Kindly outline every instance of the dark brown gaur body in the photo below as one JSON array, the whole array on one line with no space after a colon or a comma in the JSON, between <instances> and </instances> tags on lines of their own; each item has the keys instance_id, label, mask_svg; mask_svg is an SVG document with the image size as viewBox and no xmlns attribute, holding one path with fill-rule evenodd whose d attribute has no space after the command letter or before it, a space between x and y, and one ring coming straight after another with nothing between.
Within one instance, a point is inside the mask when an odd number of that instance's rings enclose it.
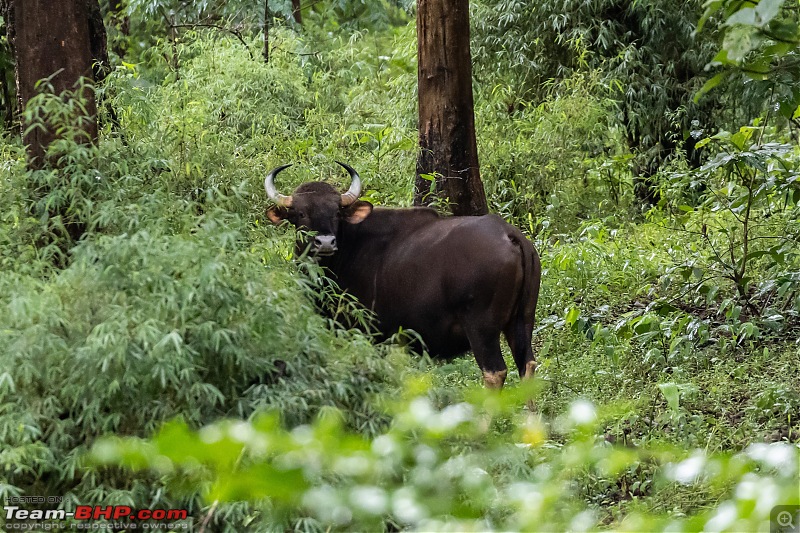
<instances>
[{"instance_id":1,"label":"dark brown gaur body","mask_svg":"<svg viewBox=\"0 0 800 533\"><path fill-rule=\"evenodd\" d=\"M521 377L531 378L536 367L531 341L541 276L540 260L532 244L519 230L495 215L468 217L443 217L431 208L387 209L375 208L368 202L357 200L361 188L359 175L349 166L339 162L350 174L353 180L349 191L342 195L329 184L318 182L304 183L290 196L280 195L275 189L273 177L287 166L272 170L265 181L266 193L278 204L267 213L275 224L287 219L296 227L316 233L311 242L298 241L298 250L308 249L342 289L354 295L363 305L376 313L382 333L389 336L401 328L416 330L432 355L450 358L472 349L487 387L502 388L507 372L500 346L500 334L505 335Z\"/></svg>"}]
</instances>

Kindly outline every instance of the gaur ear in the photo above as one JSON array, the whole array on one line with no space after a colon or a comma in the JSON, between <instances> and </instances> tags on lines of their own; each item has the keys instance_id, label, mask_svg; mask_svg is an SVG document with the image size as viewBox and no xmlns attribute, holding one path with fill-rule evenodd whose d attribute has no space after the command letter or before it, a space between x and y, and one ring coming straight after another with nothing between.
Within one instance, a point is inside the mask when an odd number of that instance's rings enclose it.
<instances>
[{"instance_id":1,"label":"gaur ear","mask_svg":"<svg viewBox=\"0 0 800 533\"><path fill-rule=\"evenodd\" d=\"M276 225L281 223L288 215L288 211L285 207L279 206L274 206L267 211L267 215L271 222Z\"/></svg>"},{"instance_id":2,"label":"gaur ear","mask_svg":"<svg viewBox=\"0 0 800 533\"><path fill-rule=\"evenodd\" d=\"M359 224L370 215L373 209L373 205L369 202L365 201L356 201L345 209L343 214L345 221L351 224Z\"/></svg>"}]
</instances>

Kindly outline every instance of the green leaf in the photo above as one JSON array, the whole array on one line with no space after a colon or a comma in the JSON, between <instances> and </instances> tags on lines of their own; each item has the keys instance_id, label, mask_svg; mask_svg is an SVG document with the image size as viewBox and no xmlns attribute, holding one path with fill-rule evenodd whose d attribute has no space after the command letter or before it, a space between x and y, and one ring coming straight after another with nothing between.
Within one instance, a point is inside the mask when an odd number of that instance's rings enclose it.
<instances>
[{"instance_id":1,"label":"green leaf","mask_svg":"<svg viewBox=\"0 0 800 533\"><path fill-rule=\"evenodd\" d=\"M795 47L792 44L787 42L775 42L765 48L762 55L768 57L777 56L779 57L784 55Z\"/></svg>"},{"instance_id":2,"label":"green leaf","mask_svg":"<svg viewBox=\"0 0 800 533\"><path fill-rule=\"evenodd\" d=\"M794 119L794 116L797 112L798 106L798 102L793 98L790 100L784 100L780 102L779 107L779 111L780 115L787 119Z\"/></svg>"},{"instance_id":3,"label":"green leaf","mask_svg":"<svg viewBox=\"0 0 800 533\"><path fill-rule=\"evenodd\" d=\"M762 56L751 62L747 62L743 67L744 73L750 79L758 81L763 81L768 79L770 72L770 58Z\"/></svg>"},{"instance_id":4,"label":"green leaf","mask_svg":"<svg viewBox=\"0 0 800 533\"><path fill-rule=\"evenodd\" d=\"M742 126L738 132L731 136L731 141L735 146L741 150L744 150L747 144L752 137L754 132L756 128L746 126Z\"/></svg>"},{"instance_id":5,"label":"green leaf","mask_svg":"<svg viewBox=\"0 0 800 533\"><path fill-rule=\"evenodd\" d=\"M207 427L202 435L192 432L183 421L174 421L164 425L153 440L157 446L160 454L179 464L191 463L195 461L215 464L224 467L229 467L234 464L239 457L243 448L243 443L231 440L223 431L224 425Z\"/></svg>"},{"instance_id":6,"label":"green leaf","mask_svg":"<svg viewBox=\"0 0 800 533\"><path fill-rule=\"evenodd\" d=\"M272 498L291 504L297 502L309 486L300 469L294 469L281 470L270 464L262 463L257 463L250 466L236 470L227 471L223 470L216 472L218 476L208 496L208 501L238 501L250 499Z\"/></svg>"},{"instance_id":7,"label":"green leaf","mask_svg":"<svg viewBox=\"0 0 800 533\"><path fill-rule=\"evenodd\" d=\"M566 314L565 319L566 324L570 326L574 324L577 320L580 314L580 310L576 307L571 307Z\"/></svg>"},{"instance_id":8,"label":"green leaf","mask_svg":"<svg viewBox=\"0 0 800 533\"><path fill-rule=\"evenodd\" d=\"M761 257L770 253L768 250L759 250L757 251L749 252L745 257L745 262Z\"/></svg>"},{"instance_id":9,"label":"green leaf","mask_svg":"<svg viewBox=\"0 0 800 533\"><path fill-rule=\"evenodd\" d=\"M756 24L756 12L754 8L749 7L740 9L729 16L724 25L727 26L743 25L752 26Z\"/></svg>"},{"instance_id":10,"label":"green leaf","mask_svg":"<svg viewBox=\"0 0 800 533\"><path fill-rule=\"evenodd\" d=\"M131 437L127 438L111 437L105 437L98 440L92 447L90 458L96 464L119 464L135 470L144 469L153 466L154 461L157 456L155 446L151 443L138 438Z\"/></svg>"},{"instance_id":11,"label":"green leaf","mask_svg":"<svg viewBox=\"0 0 800 533\"><path fill-rule=\"evenodd\" d=\"M699 91L695 94L694 98L694 102L697 103L701 97L710 91L718 85L725 79L730 76L731 72L729 71L724 71L717 74L707 81Z\"/></svg>"},{"instance_id":12,"label":"green leaf","mask_svg":"<svg viewBox=\"0 0 800 533\"><path fill-rule=\"evenodd\" d=\"M700 32L703 28L708 19L721 8L723 4L723 0L710 0L704 5L705 9L697 25L697 31Z\"/></svg>"},{"instance_id":13,"label":"green leaf","mask_svg":"<svg viewBox=\"0 0 800 533\"><path fill-rule=\"evenodd\" d=\"M680 393L678 385L675 383L669 382L671 383L664 383L657 385L667 401L669 407L673 412L677 412L679 410L680 402Z\"/></svg>"},{"instance_id":14,"label":"green leaf","mask_svg":"<svg viewBox=\"0 0 800 533\"><path fill-rule=\"evenodd\" d=\"M769 23L778 13L782 4L783 4L784 0L761 0L754 9L756 14L756 21L758 25L762 27Z\"/></svg>"},{"instance_id":15,"label":"green leaf","mask_svg":"<svg viewBox=\"0 0 800 533\"><path fill-rule=\"evenodd\" d=\"M710 143L711 139L712 138L707 137L707 138L702 139L695 144L695 149L699 149L705 146Z\"/></svg>"},{"instance_id":16,"label":"green leaf","mask_svg":"<svg viewBox=\"0 0 800 533\"><path fill-rule=\"evenodd\" d=\"M769 33L770 37L780 42L785 42L790 45L790 50L795 49L800 42L800 37L798 34L798 25L796 22L788 20L773 20L769 25Z\"/></svg>"},{"instance_id":17,"label":"green leaf","mask_svg":"<svg viewBox=\"0 0 800 533\"><path fill-rule=\"evenodd\" d=\"M756 30L750 26L738 25L726 32L723 41L723 47L727 52L727 56L730 63L740 63L751 50L755 49L758 43L755 34Z\"/></svg>"}]
</instances>

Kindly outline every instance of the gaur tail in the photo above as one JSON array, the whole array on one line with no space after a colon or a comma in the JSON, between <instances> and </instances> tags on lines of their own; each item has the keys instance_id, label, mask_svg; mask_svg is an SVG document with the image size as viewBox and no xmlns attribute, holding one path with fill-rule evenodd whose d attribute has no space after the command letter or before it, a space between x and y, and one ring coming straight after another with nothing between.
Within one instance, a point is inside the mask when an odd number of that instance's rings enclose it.
<instances>
[{"instance_id":1,"label":"gaur tail","mask_svg":"<svg viewBox=\"0 0 800 533\"><path fill-rule=\"evenodd\" d=\"M526 368L518 358L523 358L533 360L533 355L531 343L532 339L532 330L535 319L535 313L540 289L541 271L541 263L537 252L529 240L521 235L514 235L510 238L520 247L523 273L521 289L516 304L515 315L512 319L512 329L513 341L519 354L515 354L515 361L517 363L521 378L526 374Z\"/></svg>"}]
</instances>

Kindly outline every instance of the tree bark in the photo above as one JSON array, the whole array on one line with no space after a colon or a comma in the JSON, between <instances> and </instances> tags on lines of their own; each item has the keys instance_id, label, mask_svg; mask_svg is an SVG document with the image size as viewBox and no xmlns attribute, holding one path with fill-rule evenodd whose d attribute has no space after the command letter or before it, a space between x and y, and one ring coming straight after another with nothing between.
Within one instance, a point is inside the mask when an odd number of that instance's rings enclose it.
<instances>
[{"instance_id":1,"label":"tree bark","mask_svg":"<svg viewBox=\"0 0 800 533\"><path fill-rule=\"evenodd\" d=\"M0 98L2 98L3 110L3 121L4 129L8 130L12 129L14 117L15 103L11 94L9 81L8 80L8 71L3 67L0 71Z\"/></svg>"},{"instance_id":2,"label":"tree bark","mask_svg":"<svg viewBox=\"0 0 800 533\"><path fill-rule=\"evenodd\" d=\"M10 49L3 45L0 49L0 99L2 99L3 119L4 129L8 130L12 129L16 108L16 100L12 94L11 87L13 83L13 61ZM0 26L0 33L6 34L7 4L6 0L0 0L0 14L3 18L3 22Z\"/></svg>"},{"instance_id":3,"label":"tree bark","mask_svg":"<svg viewBox=\"0 0 800 533\"><path fill-rule=\"evenodd\" d=\"M104 80L111 70L107 41L107 34L101 9L98 0L85 0L88 17L88 24L90 48L92 61L92 71L94 81L99 83Z\"/></svg>"},{"instance_id":4,"label":"tree bark","mask_svg":"<svg viewBox=\"0 0 800 533\"><path fill-rule=\"evenodd\" d=\"M36 82L48 77L57 95L67 90L75 90L80 77L92 78L92 51L89 20L88 0L9 0L7 18L9 39L16 61L16 79L19 108L24 109L27 104L37 93ZM58 137L53 127L33 128L25 134L26 125L23 123L23 142L27 145L28 161L30 168L42 168L47 147ZM98 132L95 97L92 88L86 88L81 95L85 99L86 110L91 119L83 122L87 139L96 142Z\"/></svg>"},{"instance_id":5,"label":"tree bark","mask_svg":"<svg viewBox=\"0 0 800 533\"><path fill-rule=\"evenodd\" d=\"M298 25L302 25L301 1L302 0L292 0L292 15L295 21Z\"/></svg>"},{"instance_id":6,"label":"tree bark","mask_svg":"<svg viewBox=\"0 0 800 533\"><path fill-rule=\"evenodd\" d=\"M457 215L482 215L488 212L484 189L480 177L474 121L474 109L469 29L469 0L419 0L417 11L419 121L419 149L414 205L429 205L438 194L448 201L452 212ZM435 180L425 179L422 175L435 176Z\"/></svg>"}]
</instances>

